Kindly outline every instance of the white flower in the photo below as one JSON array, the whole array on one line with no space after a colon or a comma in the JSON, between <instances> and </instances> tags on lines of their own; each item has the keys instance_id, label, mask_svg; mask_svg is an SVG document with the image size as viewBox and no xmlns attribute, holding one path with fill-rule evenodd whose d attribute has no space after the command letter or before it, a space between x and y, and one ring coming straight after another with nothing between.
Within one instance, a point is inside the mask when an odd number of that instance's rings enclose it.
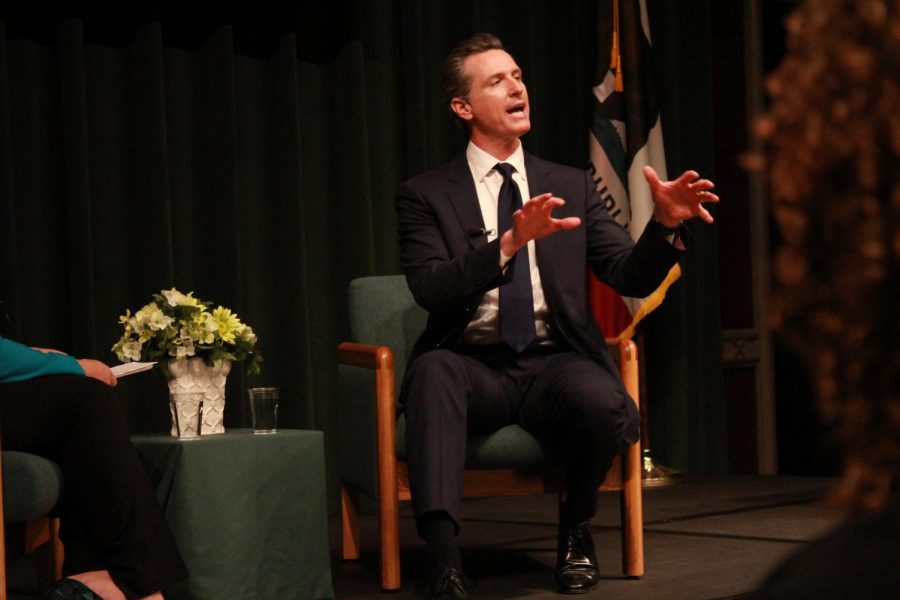
<instances>
[{"instance_id":1,"label":"white flower","mask_svg":"<svg viewBox=\"0 0 900 600\"><path fill-rule=\"evenodd\" d=\"M245 342L254 343L257 341L257 337L252 328L247 325L243 325L243 327L237 332L237 336L240 340Z\"/></svg>"},{"instance_id":2,"label":"white flower","mask_svg":"<svg viewBox=\"0 0 900 600\"><path fill-rule=\"evenodd\" d=\"M202 325L205 331L210 333L214 333L219 329L219 325L212 313L204 312L202 315L203 321Z\"/></svg>"},{"instance_id":3,"label":"white flower","mask_svg":"<svg viewBox=\"0 0 900 600\"><path fill-rule=\"evenodd\" d=\"M111 349L116 355L121 362L128 362L128 359L122 351L123 347L126 342L126 338L125 336L113 345Z\"/></svg>"},{"instance_id":4,"label":"white flower","mask_svg":"<svg viewBox=\"0 0 900 600\"><path fill-rule=\"evenodd\" d=\"M173 321L172 317L165 315L155 303L150 303L139 310L135 314L128 322L134 330L143 337L150 331L161 331L166 329L171 325Z\"/></svg>"},{"instance_id":5,"label":"white flower","mask_svg":"<svg viewBox=\"0 0 900 600\"><path fill-rule=\"evenodd\" d=\"M172 323L173 319L158 310L150 315L149 326L151 330L160 331L167 329Z\"/></svg>"},{"instance_id":6,"label":"white flower","mask_svg":"<svg viewBox=\"0 0 900 600\"><path fill-rule=\"evenodd\" d=\"M190 338L181 338L169 348L169 354L177 358L182 358L192 356L195 354L195 350L193 342Z\"/></svg>"},{"instance_id":7,"label":"white flower","mask_svg":"<svg viewBox=\"0 0 900 600\"><path fill-rule=\"evenodd\" d=\"M121 349L121 354L120 359L125 363L125 360L138 361L141 359L142 344L137 341L131 341L124 344ZM124 359L121 358L124 355Z\"/></svg>"},{"instance_id":8,"label":"white flower","mask_svg":"<svg viewBox=\"0 0 900 600\"><path fill-rule=\"evenodd\" d=\"M200 307L201 303L199 300L193 297L193 292L189 292L188 294L184 294L173 288L170 290L162 290L161 293L171 307L182 306L189 306Z\"/></svg>"},{"instance_id":9,"label":"white flower","mask_svg":"<svg viewBox=\"0 0 900 600\"><path fill-rule=\"evenodd\" d=\"M190 321L182 322L182 326L179 335L183 338L188 338L197 343L204 344L212 344L215 340L215 333L218 326L210 313L205 311L196 311Z\"/></svg>"},{"instance_id":10,"label":"white flower","mask_svg":"<svg viewBox=\"0 0 900 600\"><path fill-rule=\"evenodd\" d=\"M166 299L170 306L177 306L182 303L186 296L173 287L172 289L168 290L163 290L161 293Z\"/></svg>"}]
</instances>

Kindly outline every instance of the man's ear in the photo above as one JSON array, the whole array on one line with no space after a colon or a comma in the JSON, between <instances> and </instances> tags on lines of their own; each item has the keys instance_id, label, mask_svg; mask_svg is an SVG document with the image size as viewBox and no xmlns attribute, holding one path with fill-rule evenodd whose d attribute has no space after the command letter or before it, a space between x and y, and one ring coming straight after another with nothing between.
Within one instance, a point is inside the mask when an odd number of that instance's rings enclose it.
<instances>
[{"instance_id":1,"label":"man's ear","mask_svg":"<svg viewBox=\"0 0 900 600\"><path fill-rule=\"evenodd\" d=\"M459 118L465 121L468 121L472 119L471 106L466 100L455 96L450 102L450 108Z\"/></svg>"}]
</instances>

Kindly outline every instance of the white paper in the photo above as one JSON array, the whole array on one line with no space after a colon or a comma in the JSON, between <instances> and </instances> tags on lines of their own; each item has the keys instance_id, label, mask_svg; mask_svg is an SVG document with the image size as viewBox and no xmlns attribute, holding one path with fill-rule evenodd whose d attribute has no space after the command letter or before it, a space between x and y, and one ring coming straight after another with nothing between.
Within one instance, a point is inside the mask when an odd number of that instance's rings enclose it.
<instances>
[{"instance_id":1,"label":"white paper","mask_svg":"<svg viewBox=\"0 0 900 600\"><path fill-rule=\"evenodd\" d=\"M157 363L155 362L131 362L118 365L111 368L112 374L118 378L149 370Z\"/></svg>"}]
</instances>

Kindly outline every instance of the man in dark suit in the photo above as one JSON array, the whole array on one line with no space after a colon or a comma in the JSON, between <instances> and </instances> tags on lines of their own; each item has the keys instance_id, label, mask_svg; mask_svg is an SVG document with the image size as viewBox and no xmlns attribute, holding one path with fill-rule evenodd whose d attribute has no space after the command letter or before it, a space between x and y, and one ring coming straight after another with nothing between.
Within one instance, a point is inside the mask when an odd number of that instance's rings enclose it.
<instances>
[{"instance_id":1,"label":"man in dark suit","mask_svg":"<svg viewBox=\"0 0 900 600\"><path fill-rule=\"evenodd\" d=\"M430 597L467 598L469 591L456 542L467 433L488 432L515 422L553 446L563 458L567 489L560 506L559 545L556 580L559 591L576 594L592 589L600 579L588 522L595 512L597 489L615 453L638 438L639 413L625 391L588 304L587 267L623 295L644 297L655 289L691 240L681 221L697 216L712 222L701 201L717 201L710 182L689 171L673 182L660 182L651 168L645 172L655 200L655 217L636 244L608 215L587 172L547 162L524 153L519 138L530 130L528 95L518 66L495 36L481 33L455 47L444 62L443 85L452 112L465 126L471 140L465 153L449 164L402 183L397 194L401 257L409 286L417 302L429 312L428 323L415 348L399 398L407 417L407 450L411 490L419 535L426 541L431 563Z\"/></svg>"}]
</instances>

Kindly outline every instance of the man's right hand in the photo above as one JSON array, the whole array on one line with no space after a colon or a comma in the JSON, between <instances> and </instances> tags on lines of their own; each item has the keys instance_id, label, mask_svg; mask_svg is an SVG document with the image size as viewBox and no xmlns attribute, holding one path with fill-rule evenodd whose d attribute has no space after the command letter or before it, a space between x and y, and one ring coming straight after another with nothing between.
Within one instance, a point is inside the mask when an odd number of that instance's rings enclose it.
<instances>
[{"instance_id":1,"label":"man's right hand","mask_svg":"<svg viewBox=\"0 0 900 600\"><path fill-rule=\"evenodd\" d=\"M540 239L562 230L574 229L580 225L582 220L578 217L552 218L552 210L565 204L564 199L553 196L550 192L535 197L524 204L522 208L513 213L513 225L511 229L503 233L500 240L501 252L507 256L512 256L530 241Z\"/></svg>"},{"instance_id":2,"label":"man's right hand","mask_svg":"<svg viewBox=\"0 0 900 600\"><path fill-rule=\"evenodd\" d=\"M77 361L84 371L85 376L94 378L111 387L117 386L117 379L108 366L100 361L92 359L77 359Z\"/></svg>"}]
</instances>

